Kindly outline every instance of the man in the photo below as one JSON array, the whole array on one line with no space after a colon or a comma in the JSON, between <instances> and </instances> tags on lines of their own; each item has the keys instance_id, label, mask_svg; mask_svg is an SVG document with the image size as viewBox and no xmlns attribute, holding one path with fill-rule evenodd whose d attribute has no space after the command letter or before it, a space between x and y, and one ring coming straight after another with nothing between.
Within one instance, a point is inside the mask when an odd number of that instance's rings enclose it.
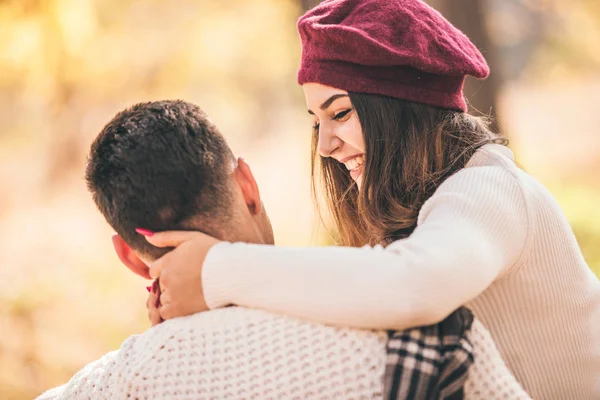
<instances>
[{"instance_id":1,"label":"man","mask_svg":"<svg viewBox=\"0 0 600 400\"><path fill-rule=\"evenodd\" d=\"M230 399L304 399L463 398L528 398L507 369L486 330L465 310L459 310L439 325L402 332L377 332L331 327L256 310L230 307L165 321L142 334L128 338L119 350L108 354L79 371L67 384L44 393L39 399L107 398ZM248 165L241 159L236 160L224 139L198 107L182 101L164 101L139 104L119 113L103 130L93 144L86 173L87 182L97 206L118 234L112 239L121 262L137 274L149 279L148 264L169 250L151 246L135 228L140 227L153 230L198 230L231 242L274 243L272 228L261 201L258 187ZM168 303L169 291L160 292L155 282L148 306L153 324L158 323L156 307ZM190 292L189 298L200 298Z\"/></svg>"}]
</instances>

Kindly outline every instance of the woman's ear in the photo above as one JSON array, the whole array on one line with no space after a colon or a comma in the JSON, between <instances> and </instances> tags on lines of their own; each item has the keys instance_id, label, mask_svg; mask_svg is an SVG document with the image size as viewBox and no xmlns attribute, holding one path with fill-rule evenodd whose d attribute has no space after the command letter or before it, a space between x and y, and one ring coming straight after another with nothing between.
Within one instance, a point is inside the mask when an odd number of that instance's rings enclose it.
<instances>
[{"instance_id":1,"label":"woman's ear","mask_svg":"<svg viewBox=\"0 0 600 400\"><path fill-rule=\"evenodd\" d=\"M237 166L233 174L235 180L240 188L247 206L253 215L258 215L261 211L262 205L258 186L249 166L242 157L238 158Z\"/></svg>"},{"instance_id":2,"label":"woman's ear","mask_svg":"<svg viewBox=\"0 0 600 400\"><path fill-rule=\"evenodd\" d=\"M149 272L149 268L144 261L141 260L137 255L122 238L118 235L113 235L112 238L113 245L118 257L124 265L128 267L131 271L140 276L147 279L151 279Z\"/></svg>"}]
</instances>

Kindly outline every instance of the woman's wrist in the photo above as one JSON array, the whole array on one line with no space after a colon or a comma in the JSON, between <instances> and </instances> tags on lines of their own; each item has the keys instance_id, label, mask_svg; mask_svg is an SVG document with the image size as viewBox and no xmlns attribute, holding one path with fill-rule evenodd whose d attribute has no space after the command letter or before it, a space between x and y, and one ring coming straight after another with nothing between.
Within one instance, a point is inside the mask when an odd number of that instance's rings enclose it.
<instances>
[{"instance_id":1,"label":"woman's wrist","mask_svg":"<svg viewBox=\"0 0 600 400\"><path fill-rule=\"evenodd\" d=\"M229 261L227 255L231 253L232 244L228 242L219 242L210 248L206 256L202 269L202 274L203 292L207 306L211 309L224 307L233 304L232 291L237 276L235 264Z\"/></svg>"}]
</instances>

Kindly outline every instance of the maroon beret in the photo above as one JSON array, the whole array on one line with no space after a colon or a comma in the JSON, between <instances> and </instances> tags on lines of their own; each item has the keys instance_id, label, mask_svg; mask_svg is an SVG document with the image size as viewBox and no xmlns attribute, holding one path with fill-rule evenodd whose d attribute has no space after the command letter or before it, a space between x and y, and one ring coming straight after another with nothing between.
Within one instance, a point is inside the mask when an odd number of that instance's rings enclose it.
<instances>
[{"instance_id":1,"label":"maroon beret","mask_svg":"<svg viewBox=\"0 0 600 400\"><path fill-rule=\"evenodd\" d=\"M467 107L462 93L465 76L470 75L482 79L488 76L489 68L483 56L464 34L449 23L442 15L420 0L326 0L302 16L297 23L302 43L302 56L298 79L299 84L314 82L348 91L384 95L450 109L466 111Z\"/></svg>"}]
</instances>

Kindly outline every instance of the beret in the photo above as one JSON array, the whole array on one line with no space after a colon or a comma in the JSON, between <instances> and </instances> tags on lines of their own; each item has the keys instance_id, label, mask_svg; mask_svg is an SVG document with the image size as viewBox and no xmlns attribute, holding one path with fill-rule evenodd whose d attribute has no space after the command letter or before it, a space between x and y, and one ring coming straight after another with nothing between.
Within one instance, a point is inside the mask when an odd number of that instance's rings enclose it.
<instances>
[{"instance_id":1,"label":"beret","mask_svg":"<svg viewBox=\"0 0 600 400\"><path fill-rule=\"evenodd\" d=\"M464 80L467 74L483 80L489 75L489 68L482 54L466 36L451 24L438 12L420 0L326 0L300 17L297 25L302 45L301 65L298 74L298 84L313 82L348 91L384 95L454 110L466 111L467 107L463 94Z\"/></svg>"}]
</instances>

